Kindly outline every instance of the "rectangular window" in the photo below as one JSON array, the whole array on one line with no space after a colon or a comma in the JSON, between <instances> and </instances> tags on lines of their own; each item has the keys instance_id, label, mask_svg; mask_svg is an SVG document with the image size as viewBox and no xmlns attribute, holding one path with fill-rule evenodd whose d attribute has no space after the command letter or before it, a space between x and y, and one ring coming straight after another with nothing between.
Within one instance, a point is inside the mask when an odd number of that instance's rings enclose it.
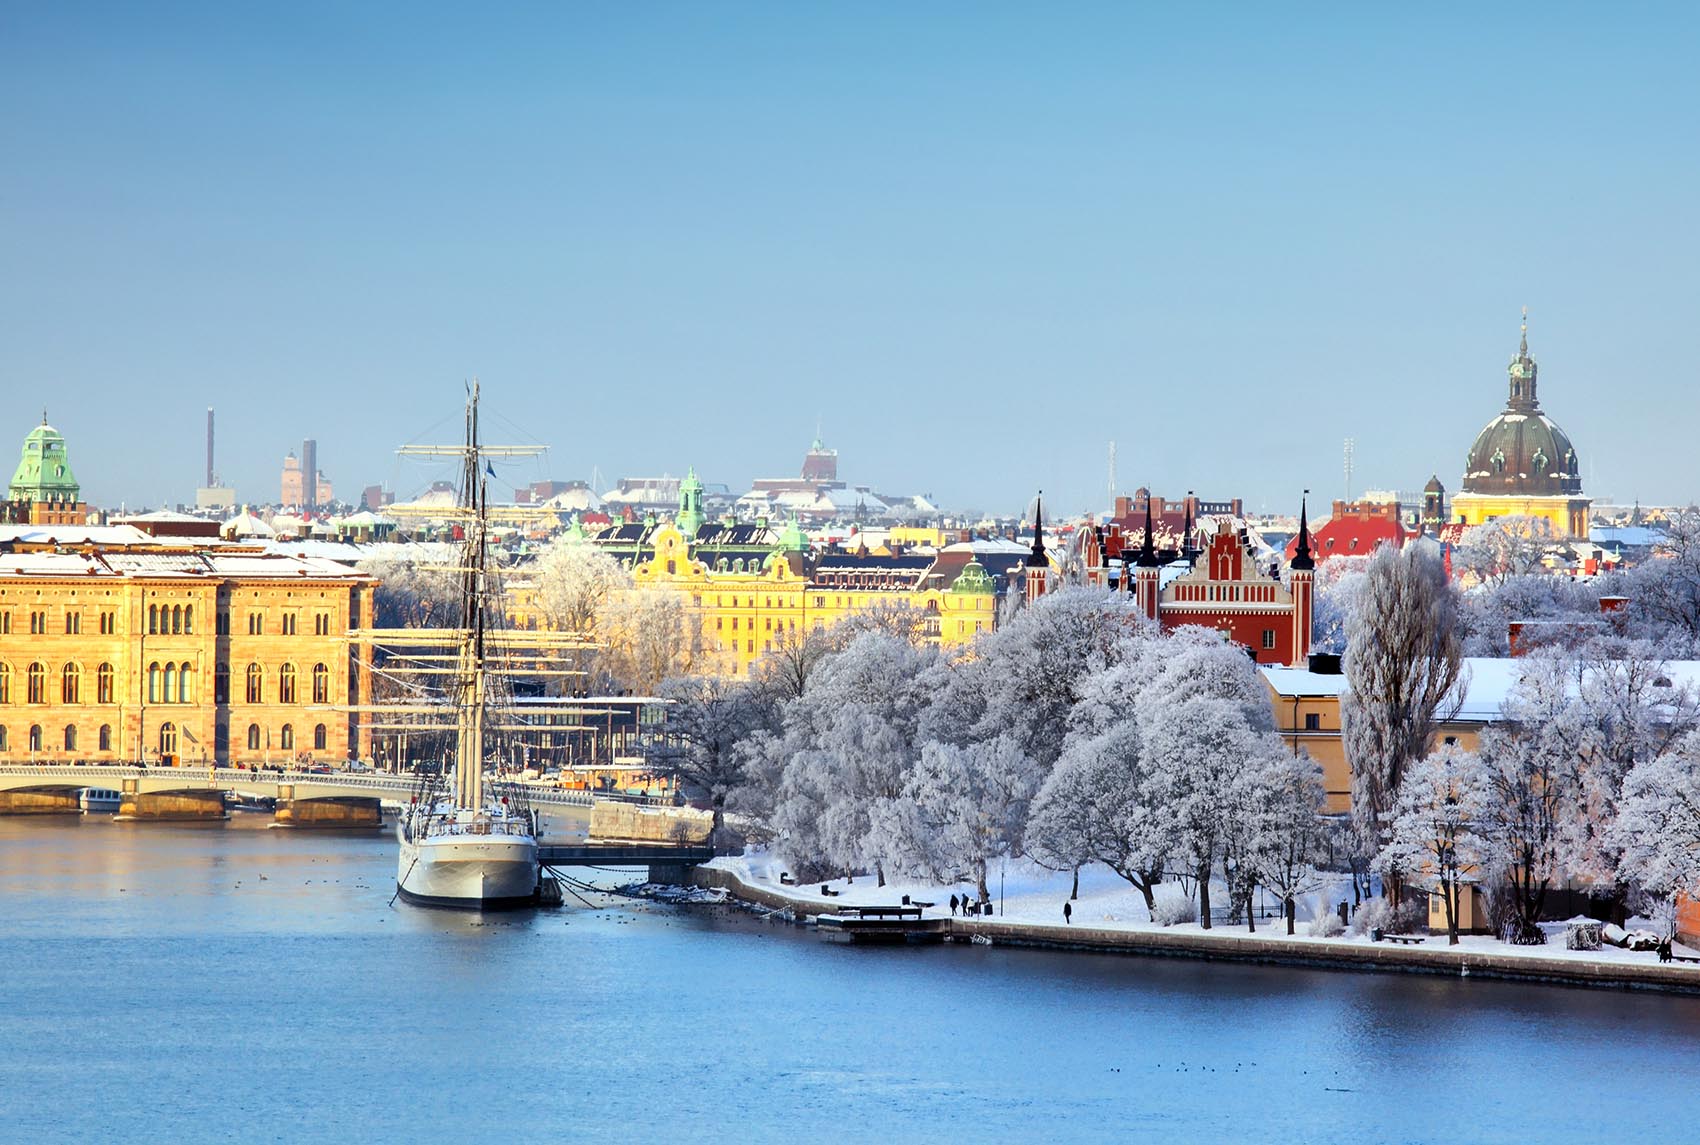
<instances>
[{"instance_id":1,"label":"rectangular window","mask_svg":"<svg viewBox=\"0 0 1700 1145\"><path fill-rule=\"evenodd\" d=\"M1262 636L1262 647L1266 650L1273 650L1276 646L1276 631L1272 629L1264 629Z\"/></svg>"},{"instance_id":2,"label":"rectangular window","mask_svg":"<svg viewBox=\"0 0 1700 1145\"><path fill-rule=\"evenodd\" d=\"M11 616L10 612L0 613L0 635L9 635L11 632Z\"/></svg>"},{"instance_id":3,"label":"rectangular window","mask_svg":"<svg viewBox=\"0 0 1700 1145\"><path fill-rule=\"evenodd\" d=\"M1455 736L1445 736L1443 742L1445 746L1456 746L1458 742L1458 738Z\"/></svg>"},{"instance_id":4,"label":"rectangular window","mask_svg":"<svg viewBox=\"0 0 1700 1145\"><path fill-rule=\"evenodd\" d=\"M1320 730L1320 713L1306 713L1304 716L1304 730L1309 731L1316 731Z\"/></svg>"},{"instance_id":5,"label":"rectangular window","mask_svg":"<svg viewBox=\"0 0 1700 1145\"><path fill-rule=\"evenodd\" d=\"M716 630L723 630L723 618L716 617Z\"/></svg>"},{"instance_id":6,"label":"rectangular window","mask_svg":"<svg viewBox=\"0 0 1700 1145\"><path fill-rule=\"evenodd\" d=\"M731 624L732 631L737 631L739 627L739 618L733 616Z\"/></svg>"}]
</instances>

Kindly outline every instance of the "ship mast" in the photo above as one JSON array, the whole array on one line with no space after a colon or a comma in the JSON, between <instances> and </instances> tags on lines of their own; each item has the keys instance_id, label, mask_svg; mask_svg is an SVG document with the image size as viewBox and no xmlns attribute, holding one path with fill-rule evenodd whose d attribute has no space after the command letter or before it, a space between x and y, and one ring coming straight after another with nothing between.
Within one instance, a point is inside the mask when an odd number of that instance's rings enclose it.
<instances>
[{"instance_id":1,"label":"ship mast","mask_svg":"<svg viewBox=\"0 0 1700 1145\"><path fill-rule=\"evenodd\" d=\"M455 797L457 810L477 810L483 807L482 785L486 688L485 637L487 613L485 597L487 578L487 482L481 467L479 432L479 382L474 378L468 395L461 499L468 510L461 563L463 622L457 704L458 711Z\"/></svg>"}]
</instances>

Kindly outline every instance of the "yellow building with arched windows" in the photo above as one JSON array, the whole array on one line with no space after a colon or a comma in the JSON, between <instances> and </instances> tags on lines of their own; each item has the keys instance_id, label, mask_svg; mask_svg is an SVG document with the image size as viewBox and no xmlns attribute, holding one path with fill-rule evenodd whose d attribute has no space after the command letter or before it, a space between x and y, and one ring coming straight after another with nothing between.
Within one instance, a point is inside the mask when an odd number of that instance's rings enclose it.
<instances>
[{"instance_id":1,"label":"yellow building with arched windows","mask_svg":"<svg viewBox=\"0 0 1700 1145\"><path fill-rule=\"evenodd\" d=\"M371 700L370 650L353 646L349 631L370 624L376 581L333 561L221 549L202 550L159 543L129 529L83 529L66 541L13 539L18 551L0 554L0 762L171 761L234 763L282 763L307 759L338 761L371 753L371 731L358 710Z\"/></svg>"}]
</instances>

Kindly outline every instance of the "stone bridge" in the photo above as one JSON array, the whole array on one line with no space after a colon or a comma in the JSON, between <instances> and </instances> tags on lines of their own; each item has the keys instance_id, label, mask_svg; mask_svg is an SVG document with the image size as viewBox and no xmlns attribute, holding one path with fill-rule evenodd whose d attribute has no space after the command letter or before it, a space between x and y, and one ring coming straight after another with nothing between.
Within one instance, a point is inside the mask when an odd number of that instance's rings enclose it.
<instances>
[{"instance_id":1,"label":"stone bridge","mask_svg":"<svg viewBox=\"0 0 1700 1145\"><path fill-rule=\"evenodd\" d=\"M408 804L419 789L415 778L393 775L189 767L23 765L0 767L0 815L78 813L80 789L94 787L120 792L119 819L163 821L222 820L226 815L224 794L276 799L275 822L287 826L359 827L379 825L383 807ZM554 832L571 838L682 847L696 846L707 840L711 816L689 808L656 806L581 792L527 786L526 799L539 813L545 842Z\"/></svg>"}]
</instances>

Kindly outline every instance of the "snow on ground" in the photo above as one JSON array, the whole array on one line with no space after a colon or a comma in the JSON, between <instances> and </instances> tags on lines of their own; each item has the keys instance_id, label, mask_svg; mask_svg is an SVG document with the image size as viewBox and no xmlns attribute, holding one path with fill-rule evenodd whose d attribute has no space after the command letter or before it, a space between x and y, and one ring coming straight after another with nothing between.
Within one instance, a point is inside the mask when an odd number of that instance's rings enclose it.
<instances>
[{"instance_id":1,"label":"snow on ground","mask_svg":"<svg viewBox=\"0 0 1700 1145\"><path fill-rule=\"evenodd\" d=\"M1267 899L1271 917L1258 919L1255 935L1248 934L1244 921L1231 925L1218 920L1210 932L1193 922L1164 927L1151 920L1140 893L1108 869L1093 865L1080 871L1080 898L1072 903L1072 926L1098 929L1260 938L1313 943L1320 947L1370 943L1368 935L1317 938L1308 934L1308 921L1319 907L1350 899L1349 883L1342 879L1338 888L1300 901L1294 935L1289 939L1273 898ZM931 902L928 917L949 915L948 899L953 892L960 898L973 893L970 884L944 885L891 879L883 889L872 874L827 882L839 896L822 896L819 882L795 886L782 885L778 877L788 867L768 851L752 848L743 856L717 858L709 865L732 872L749 885L792 899L811 913L829 912L841 906L899 903L905 894L918 902ZM1071 887L1071 875L1046 870L1026 860L1011 861L1001 873L996 867L987 874L995 915L988 921L1052 926L1065 933L1062 908ZM1656 954L1605 946L1599 952L1566 950L1564 922L1542 924L1550 939L1545 946L1514 946L1487 935L1462 935L1455 950L1477 954L1555 958L1613 964L1658 965ZM1423 949L1448 949L1445 934L1427 936ZM1219 885L1212 892L1213 902L1226 903L1226 894ZM1631 920L1630 930L1653 928L1644 920ZM1676 963L1695 972L1700 978L1700 965ZM1179 894L1179 886L1171 885L1162 893ZM1695 954L1678 945L1678 954Z\"/></svg>"}]
</instances>

